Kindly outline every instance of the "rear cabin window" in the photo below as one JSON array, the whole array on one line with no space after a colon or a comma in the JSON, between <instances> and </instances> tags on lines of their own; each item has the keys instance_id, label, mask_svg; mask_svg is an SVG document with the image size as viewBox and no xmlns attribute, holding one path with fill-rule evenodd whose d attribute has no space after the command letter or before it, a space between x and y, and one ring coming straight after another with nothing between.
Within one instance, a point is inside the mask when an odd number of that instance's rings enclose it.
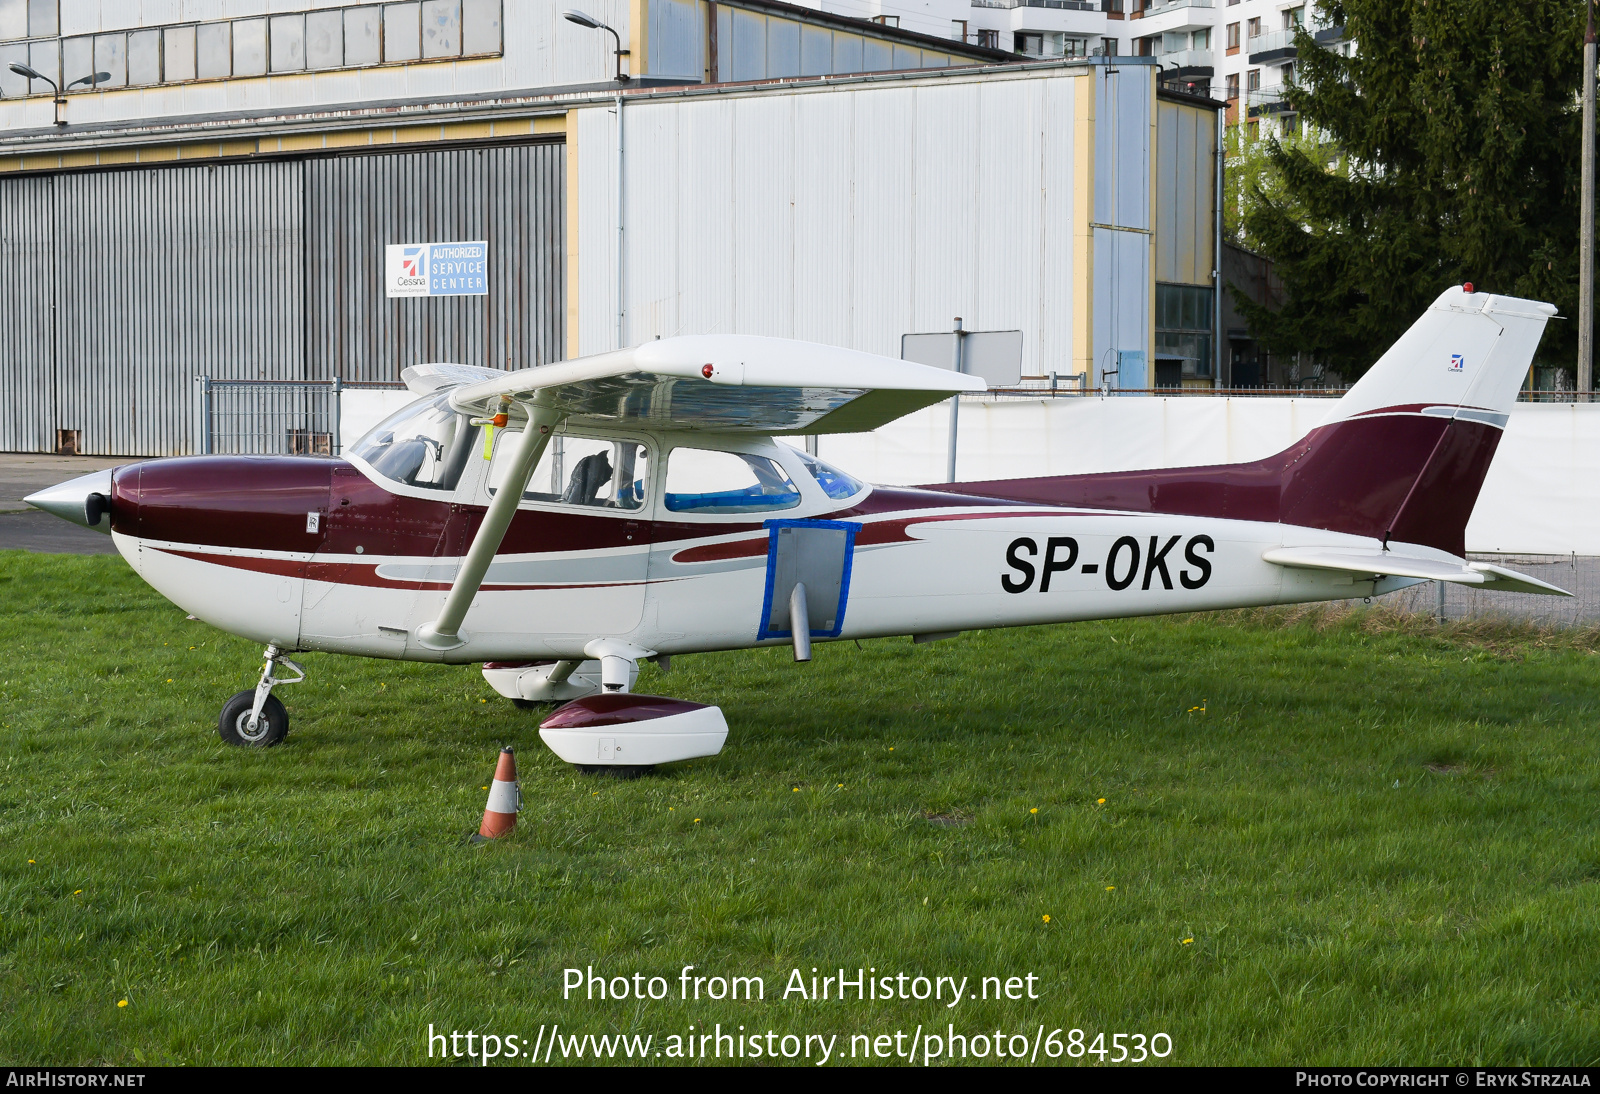
<instances>
[{"instance_id":1,"label":"rear cabin window","mask_svg":"<svg viewBox=\"0 0 1600 1094\"><path fill-rule=\"evenodd\" d=\"M800 504L800 492L776 461L760 455L693 448L675 448L668 459L664 505L670 512L727 515L756 513L787 509Z\"/></svg>"},{"instance_id":2,"label":"rear cabin window","mask_svg":"<svg viewBox=\"0 0 1600 1094\"><path fill-rule=\"evenodd\" d=\"M636 510L643 506L649 479L648 448L633 441L603 439L557 434L550 439L523 494L524 500L611 509ZM494 461L490 469L489 490L492 495L504 480L509 461L510 435L502 433L497 439Z\"/></svg>"}]
</instances>

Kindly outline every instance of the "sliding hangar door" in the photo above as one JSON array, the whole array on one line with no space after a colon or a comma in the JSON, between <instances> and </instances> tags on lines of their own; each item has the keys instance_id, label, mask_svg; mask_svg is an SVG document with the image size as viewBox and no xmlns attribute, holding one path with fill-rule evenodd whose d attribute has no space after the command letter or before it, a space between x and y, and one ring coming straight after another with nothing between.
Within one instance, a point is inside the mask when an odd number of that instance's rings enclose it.
<instances>
[{"instance_id":1,"label":"sliding hangar door","mask_svg":"<svg viewBox=\"0 0 1600 1094\"><path fill-rule=\"evenodd\" d=\"M562 358L564 345L564 143L549 141L490 146L30 174L0 180L0 451L49 452L74 444L85 454L154 456L199 451L196 380L395 381L403 367L423 361L454 361L500 368L522 368ZM386 299L384 281L385 244L487 239L490 265L487 296Z\"/></svg>"}]
</instances>

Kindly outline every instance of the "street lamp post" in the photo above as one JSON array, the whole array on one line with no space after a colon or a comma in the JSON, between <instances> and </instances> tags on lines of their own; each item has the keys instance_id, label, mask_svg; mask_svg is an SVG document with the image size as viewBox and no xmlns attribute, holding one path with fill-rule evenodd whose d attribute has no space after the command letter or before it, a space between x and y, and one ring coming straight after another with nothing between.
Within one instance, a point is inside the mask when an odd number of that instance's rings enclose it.
<instances>
[{"instance_id":1,"label":"street lamp post","mask_svg":"<svg viewBox=\"0 0 1600 1094\"><path fill-rule=\"evenodd\" d=\"M64 92L81 84L86 84L93 88L99 83L110 79L110 72L96 72L73 81L64 88L60 87L57 82L25 64L19 63L10 63L9 70L16 74L32 80L39 80L49 84L54 92L55 124L64 127L67 123L64 116L65 101Z\"/></svg>"},{"instance_id":2,"label":"street lamp post","mask_svg":"<svg viewBox=\"0 0 1600 1094\"><path fill-rule=\"evenodd\" d=\"M615 318L615 340L617 349L625 348L627 335L626 284L624 272L624 158L624 101L623 88L630 80L630 76L621 72L622 57L630 53L621 47L620 36L614 29L582 11L571 9L563 12L563 17L574 24L590 29L600 29L611 33L616 43L616 79L618 86L616 93L616 142L614 167L615 189L615 229L613 235L613 253L616 309Z\"/></svg>"},{"instance_id":3,"label":"street lamp post","mask_svg":"<svg viewBox=\"0 0 1600 1094\"><path fill-rule=\"evenodd\" d=\"M630 76L622 72L622 57L627 56L631 57L630 51L622 48L618 32L599 20L579 10L571 9L563 12L563 17L570 22L589 29L599 29L609 32L615 40L616 73L615 78L618 83L626 83L630 81Z\"/></svg>"},{"instance_id":4,"label":"street lamp post","mask_svg":"<svg viewBox=\"0 0 1600 1094\"><path fill-rule=\"evenodd\" d=\"M1596 38L1593 1L1586 2L1587 16L1583 56L1580 225L1579 352L1577 366L1577 387L1581 399L1587 399L1592 385L1594 302L1594 212L1596 56Z\"/></svg>"}]
</instances>

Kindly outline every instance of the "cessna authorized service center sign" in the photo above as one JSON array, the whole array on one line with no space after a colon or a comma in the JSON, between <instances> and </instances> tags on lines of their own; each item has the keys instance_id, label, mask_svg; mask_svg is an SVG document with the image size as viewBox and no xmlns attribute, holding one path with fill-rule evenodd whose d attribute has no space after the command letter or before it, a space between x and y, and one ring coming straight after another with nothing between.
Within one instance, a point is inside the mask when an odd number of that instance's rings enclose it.
<instances>
[{"instance_id":1,"label":"cessna authorized service center sign","mask_svg":"<svg viewBox=\"0 0 1600 1094\"><path fill-rule=\"evenodd\" d=\"M487 241L387 245L386 250L386 294L388 298L460 295L487 295Z\"/></svg>"}]
</instances>

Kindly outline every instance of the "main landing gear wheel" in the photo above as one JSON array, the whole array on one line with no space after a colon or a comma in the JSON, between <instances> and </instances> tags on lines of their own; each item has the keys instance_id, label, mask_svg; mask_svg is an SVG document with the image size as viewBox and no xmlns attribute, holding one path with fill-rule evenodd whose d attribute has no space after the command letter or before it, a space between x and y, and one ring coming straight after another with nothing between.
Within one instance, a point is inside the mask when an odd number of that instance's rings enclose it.
<instances>
[{"instance_id":1,"label":"main landing gear wheel","mask_svg":"<svg viewBox=\"0 0 1600 1094\"><path fill-rule=\"evenodd\" d=\"M237 693L225 704L219 717L218 732L222 740L230 745L263 748L278 744L286 737L289 727L289 718L286 708L276 696L267 696L252 728L250 721L256 693L253 689Z\"/></svg>"}]
</instances>

